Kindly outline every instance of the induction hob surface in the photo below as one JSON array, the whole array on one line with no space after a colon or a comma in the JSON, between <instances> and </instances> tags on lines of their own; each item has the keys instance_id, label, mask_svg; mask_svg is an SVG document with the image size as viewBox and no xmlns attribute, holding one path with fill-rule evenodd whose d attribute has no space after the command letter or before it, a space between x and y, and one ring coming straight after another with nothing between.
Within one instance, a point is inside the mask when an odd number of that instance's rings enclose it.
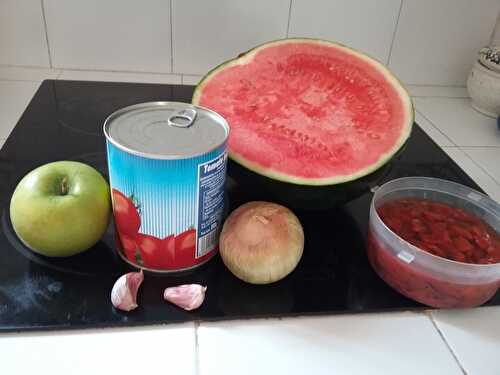
<instances>
[{"instance_id":1,"label":"induction hob surface","mask_svg":"<svg viewBox=\"0 0 500 375\"><path fill-rule=\"evenodd\" d=\"M107 176L105 144L102 128L105 117L121 107L147 101L189 101L194 87L170 85L64 81L46 80L40 87L0 152L0 206L2 210L0 240L0 331L82 328L139 325L205 320L367 312L420 309L425 307L404 297L391 289L371 270L366 258L364 248L371 191L339 208L320 212L296 212L304 227L306 238L304 256L295 271L282 281L266 286L245 284L234 277L224 266L218 256L199 269L179 276L161 276L146 274L139 293L139 308L129 313L114 310L110 302L110 291L115 280L122 274L131 270L114 251L114 234L112 225L99 243L87 252L65 259L51 259L36 255L22 245L14 234L9 217L9 203L13 190L22 177L37 166L56 160L75 160L87 163ZM407 146L379 183L402 176L429 176L447 179L481 189L416 125ZM201 283L208 286L205 302L198 310L187 312L163 301L163 289L168 286L192 282ZM229 210L249 198L244 186L235 185L228 192ZM499 292L487 305L500 305Z\"/></svg>"}]
</instances>

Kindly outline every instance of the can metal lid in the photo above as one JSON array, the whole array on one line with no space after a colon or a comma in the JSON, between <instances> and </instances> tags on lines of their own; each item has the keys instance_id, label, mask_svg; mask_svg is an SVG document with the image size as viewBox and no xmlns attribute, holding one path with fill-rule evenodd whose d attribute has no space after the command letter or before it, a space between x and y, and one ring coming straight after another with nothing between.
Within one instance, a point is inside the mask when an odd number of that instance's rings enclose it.
<instances>
[{"instance_id":1,"label":"can metal lid","mask_svg":"<svg viewBox=\"0 0 500 375\"><path fill-rule=\"evenodd\" d=\"M201 155L211 151L222 145L226 140L229 134L229 127L225 119L215 112L205 108L189 104L176 102L149 102L126 107L115 112L108 117L104 124L104 132L107 139L116 146L130 153L141 156L158 159L175 159L192 157Z\"/></svg>"}]
</instances>

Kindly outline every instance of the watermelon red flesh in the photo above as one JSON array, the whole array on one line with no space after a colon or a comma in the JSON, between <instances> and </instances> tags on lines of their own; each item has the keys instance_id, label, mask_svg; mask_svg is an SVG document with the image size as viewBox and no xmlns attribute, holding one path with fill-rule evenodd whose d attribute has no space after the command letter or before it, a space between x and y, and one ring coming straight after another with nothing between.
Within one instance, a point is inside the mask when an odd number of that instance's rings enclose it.
<instances>
[{"instance_id":1,"label":"watermelon red flesh","mask_svg":"<svg viewBox=\"0 0 500 375\"><path fill-rule=\"evenodd\" d=\"M347 48L328 42L292 39L272 43L256 48L243 56L219 67L209 74L198 87L193 98L194 103L215 110L227 119L230 125L229 150L231 158L248 168L266 176L299 184L317 185L332 184L352 180L372 172L387 161L401 146L409 135L413 121L413 110L409 96L399 83L382 65L367 57Z\"/></svg>"}]
</instances>

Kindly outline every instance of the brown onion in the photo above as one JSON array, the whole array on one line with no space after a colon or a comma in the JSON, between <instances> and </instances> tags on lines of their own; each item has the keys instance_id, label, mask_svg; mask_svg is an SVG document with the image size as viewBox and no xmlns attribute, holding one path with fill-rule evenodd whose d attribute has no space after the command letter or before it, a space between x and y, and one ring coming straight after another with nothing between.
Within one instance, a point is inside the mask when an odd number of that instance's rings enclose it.
<instances>
[{"instance_id":1,"label":"brown onion","mask_svg":"<svg viewBox=\"0 0 500 375\"><path fill-rule=\"evenodd\" d=\"M254 284L268 284L282 279L295 269L303 253L304 241L304 234L303 229L298 219L292 211L285 207L274 203L259 201L244 204L232 212L225 222L220 237L220 254L225 265L233 274L242 280Z\"/></svg>"}]
</instances>

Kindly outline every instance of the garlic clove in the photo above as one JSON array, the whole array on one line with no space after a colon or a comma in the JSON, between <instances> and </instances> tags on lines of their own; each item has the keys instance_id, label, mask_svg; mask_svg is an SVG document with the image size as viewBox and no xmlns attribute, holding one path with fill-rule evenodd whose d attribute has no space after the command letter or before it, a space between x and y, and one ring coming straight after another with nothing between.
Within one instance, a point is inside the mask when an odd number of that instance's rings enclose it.
<instances>
[{"instance_id":1,"label":"garlic clove","mask_svg":"<svg viewBox=\"0 0 500 375\"><path fill-rule=\"evenodd\" d=\"M197 284L187 284L178 286L166 288L164 292L164 299L186 310L192 310L198 308L203 303L207 287Z\"/></svg>"},{"instance_id":2,"label":"garlic clove","mask_svg":"<svg viewBox=\"0 0 500 375\"><path fill-rule=\"evenodd\" d=\"M114 307L121 310L126 311L130 311L138 307L137 300L137 296L138 290L144 279L143 271L141 269L140 272L132 272L125 274L118 278L113 287L111 293L111 301Z\"/></svg>"}]
</instances>

